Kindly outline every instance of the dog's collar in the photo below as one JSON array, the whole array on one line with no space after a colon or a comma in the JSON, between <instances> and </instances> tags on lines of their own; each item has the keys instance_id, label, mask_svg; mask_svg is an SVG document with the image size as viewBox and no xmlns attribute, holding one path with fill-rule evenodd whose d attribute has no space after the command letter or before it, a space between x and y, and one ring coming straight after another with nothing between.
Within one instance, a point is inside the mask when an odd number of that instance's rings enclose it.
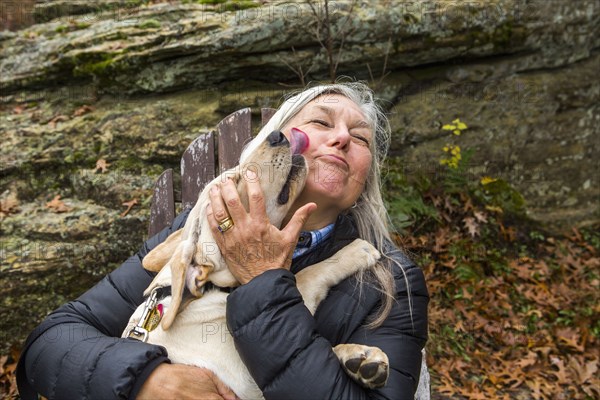
<instances>
[{"instance_id":1,"label":"dog's collar","mask_svg":"<svg viewBox=\"0 0 600 400\"><path fill-rule=\"evenodd\" d=\"M171 290L171 286L167 286L163 287L159 287L152 291L156 292L156 301L159 302L172 294ZM152 294L153 293L148 294L150 295L144 296L144 300L146 301Z\"/></svg>"},{"instance_id":2,"label":"dog's collar","mask_svg":"<svg viewBox=\"0 0 600 400\"><path fill-rule=\"evenodd\" d=\"M157 302L159 302L172 294L171 286L166 286L155 289L156 293L156 298ZM211 282L207 282L203 287L203 292L210 291L216 289L220 290L221 292L230 293L236 288L232 287L220 287L215 285ZM144 300L147 300L150 295L144 297Z\"/></svg>"},{"instance_id":3,"label":"dog's collar","mask_svg":"<svg viewBox=\"0 0 600 400\"><path fill-rule=\"evenodd\" d=\"M236 288L234 287L220 287L215 285L211 282L207 282L204 286L204 292L211 290L216 289L220 290L221 292L230 293Z\"/></svg>"}]
</instances>

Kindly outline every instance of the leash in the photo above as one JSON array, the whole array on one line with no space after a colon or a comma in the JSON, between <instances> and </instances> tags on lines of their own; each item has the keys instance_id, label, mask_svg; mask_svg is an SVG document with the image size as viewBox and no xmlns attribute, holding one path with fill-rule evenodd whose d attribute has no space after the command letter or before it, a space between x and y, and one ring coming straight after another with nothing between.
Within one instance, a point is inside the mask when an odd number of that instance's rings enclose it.
<instances>
[{"instance_id":1,"label":"leash","mask_svg":"<svg viewBox=\"0 0 600 400\"><path fill-rule=\"evenodd\" d=\"M170 285L165 287L158 287L153 289L144 304L142 315L137 324L126 331L125 337L147 342L149 333L158 327L164 313L163 306L157 302L172 294ZM202 293L216 289L226 293L231 293L235 288L218 287L211 282L207 282Z\"/></svg>"},{"instance_id":2,"label":"leash","mask_svg":"<svg viewBox=\"0 0 600 400\"><path fill-rule=\"evenodd\" d=\"M126 331L125 337L147 342L149 332L155 329L159 324L164 312L162 304L158 304L158 301L171 294L171 289L169 285L168 287L158 287L153 289L144 304L142 315L137 324Z\"/></svg>"}]
</instances>

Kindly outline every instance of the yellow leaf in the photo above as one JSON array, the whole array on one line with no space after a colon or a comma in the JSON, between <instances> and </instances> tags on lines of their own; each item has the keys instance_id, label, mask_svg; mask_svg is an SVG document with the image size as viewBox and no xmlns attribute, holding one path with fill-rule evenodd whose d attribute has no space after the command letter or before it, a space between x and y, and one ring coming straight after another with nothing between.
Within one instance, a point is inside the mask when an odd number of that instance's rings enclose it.
<instances>
[{"instance_id":1,"label":"yellow leaf","mask_svg":"<svg viewBox=\"0 0 600 400\"><path fill-rule=\"evenodd\" d=\"M456 135L460 135L461 133L461 131L457 129L458 130L454 130L453 133Z\"/></svg>"},{"instance_id":2,"label":"yellow leaf","mask_svg":"<svg viewBox=\"0 0 600 400\"><path fill-rule=\"evenodd\" d=\"M496 178L492 178L488 176L485 176L481 178L480 182L482 185L486 185L494 182L498 180Z\"/></svg>"},{"instance_id":3,"label":"yellow leaf","mask_svg":"<svg viewBox=\"0 0 600 400\"><path fill-rule=\"evenodd\" d=\"M468 128L466 124L462 122L459 121L457 124L457 129L462 130L464 130Z\"/></svg>"},{"instance_id":4,"label":"yellow leaf","mask_svg":"<svg viewBox=\"0 0 600 400\"><path fill-rule=\"evenodd\" d=\"M457 129L455 125L454 125L447 124L442 127L443 130L453 130Z\"/></svg>"}]
</instances>

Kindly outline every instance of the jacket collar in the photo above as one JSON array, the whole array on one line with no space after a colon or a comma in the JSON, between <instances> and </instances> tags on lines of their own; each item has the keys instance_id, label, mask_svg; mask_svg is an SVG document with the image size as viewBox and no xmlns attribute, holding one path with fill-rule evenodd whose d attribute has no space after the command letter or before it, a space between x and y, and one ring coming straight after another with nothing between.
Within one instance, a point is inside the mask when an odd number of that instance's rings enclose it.
<instances>
[{"instance_id":1,"label":"jacket collar","mask_svg":"<svg viewBox=\"0 0 600 400\"><path fill-rule=\"evenodd\" d=\"M304 255L300 256L293 260L291 268L291 272L295 274L310 265L315 264L332 256L342 248L358 238L358 232L353 219L350 215L340 214L336 221L332 234L314 249Z\"/></svg>"}]
</instances>

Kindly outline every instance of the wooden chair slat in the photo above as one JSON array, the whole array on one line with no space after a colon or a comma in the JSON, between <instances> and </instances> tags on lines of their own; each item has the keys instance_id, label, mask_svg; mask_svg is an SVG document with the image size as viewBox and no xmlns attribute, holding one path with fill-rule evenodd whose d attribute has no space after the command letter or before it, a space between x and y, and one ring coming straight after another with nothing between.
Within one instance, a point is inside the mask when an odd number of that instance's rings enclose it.
<instances>
[{"instance_id":1,"label":"wooden chair slat","mask_svg":"<svg viewBox=\"0 0 600 400\"><path fill-rule=\"evenodd\" d=\"M188 147L184 153L181 162L182 190L182 208L193 207L197 200L199 195L206 185L215 178L215 150L214 142L215 132L211 131L202 136L197 137Z\"/></svg>"},{"instance_id":2,"label":"wooden chair slat","mask_svg":"<svg viewBox=\"0 0 600 400\"><path fill-rule=\"evenodd\" d=\"M149 227L148 232L149 237L152 237L166 227L170 226L175 216L175 207L173 187L173 169L168 169L163 172L155 183L151 206Z\"/></svg>"},{"instance_id":3,"label":"wooden chair slat","mask_svg":"<svg viewBox=\"0 0 600 400\"><path fill-rule=\"evenodd\" d=\"M266 125L269 120L270 120L277 110L273 108L262 108L261 111L261 118L262 126Z\"/></svg>"},{"instance_id":4,"label":"wooden chair slat","mask_svg":"<svg viewBox=\"0 0 600 400\"><path fill-rule=\"evenodd\" d=\"M252 138L251 119L251 108L244 108L233 113L223 119L217 126L218 134L218 161L219 167L218 174L237 165L243 148Z\"/></svg>"}]
</instances>

